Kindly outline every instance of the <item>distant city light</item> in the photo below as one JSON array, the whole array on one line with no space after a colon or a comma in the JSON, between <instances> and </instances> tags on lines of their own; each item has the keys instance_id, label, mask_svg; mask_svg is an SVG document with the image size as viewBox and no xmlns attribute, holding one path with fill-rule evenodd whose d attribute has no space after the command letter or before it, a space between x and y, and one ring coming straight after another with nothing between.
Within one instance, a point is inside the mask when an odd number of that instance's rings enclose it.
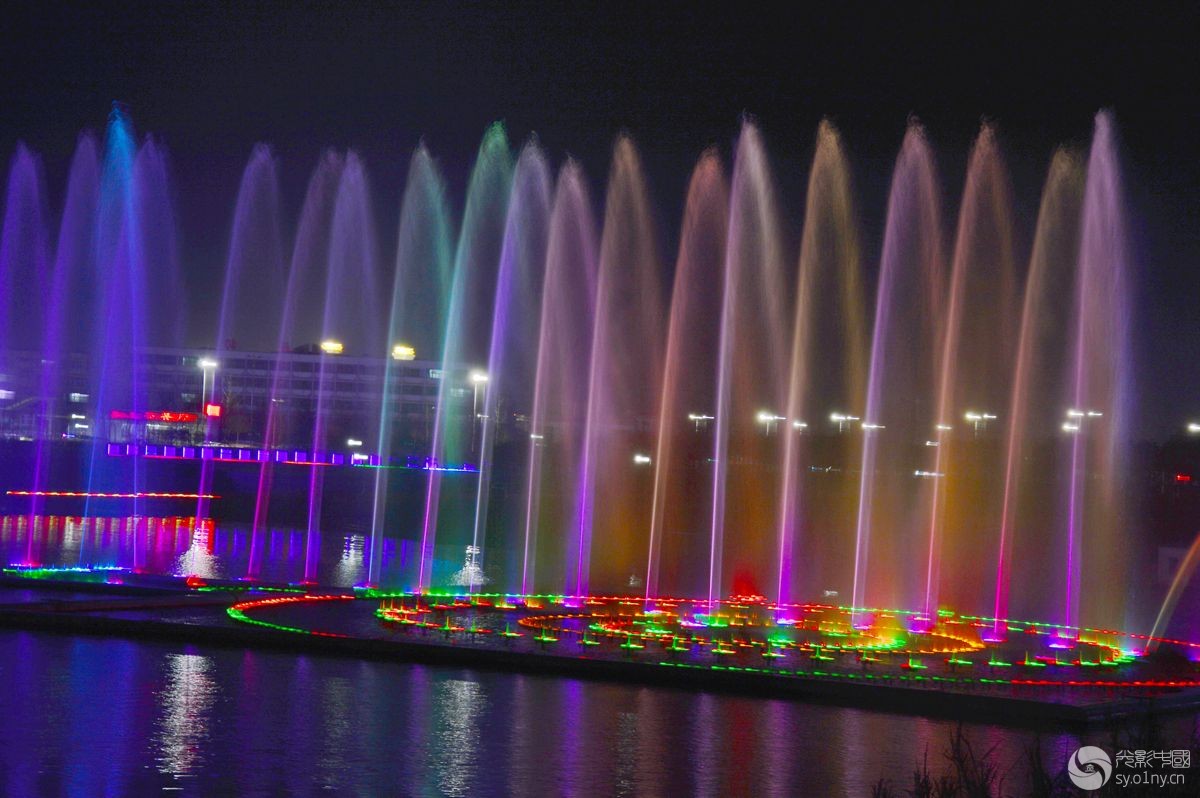
<instances>
[{"instance_id":1,"label":"distant city light","mask_svg":"<svg viewBox=\"0 0 1200 798\"><path fill-rule=\"evenodd\" d=\"M206 358L200 358L197 362L198 367L204 370L216 370L219 366L219 362L214 359L205 357Z\"/></svg>"},{"instance_id":2,"label":"distant city light","mask_svg":"<svg viewBox=\"0 0 1200 798\"><path fill-rule=\"evenodd\" d=\"M487 382L489 378L487 373L479 370L472 370L469 376L472 383L483 383Z\"/></svg>"},{"instance_id":3,"label":"distant city light","mask_svg":"<svg viewBox=\"0 0 1200 798\"><path fill-rule=\"evenodd\" d=\"M336 355L343 354L344 346L342 342L330 339L329 340L325 340L320 343L320 348L325 354Z\"/></svg>"},{"instance_id":4,"label":"distant city light","mask_svg":"<svg viewBox=\"0 0 1200 798\"><path fill-rule=\"evenodd\" d=\"M1194 422L1189 422L1187 425L1187 432L1193 434L1200 433L1200 423Z\"/></svg>"},{"instance_id":5,"label":"distant city light","mask_svg":"<svg viewBox=\"0 0 1200 798\"><path fill-rule=\"evenodd\" d=\"M394 360L401 361L411 361L415 359L416 354L414 346L401 343L393 346L391 355Z\"/></svg>"},{"instance_id":6,"label":"distant city light","mask_svg":"<svg viewBox=\"0 0 1200 798\"><path fill-rule=\"evenodd\" d=\"M935 425L935 429L939 431L949 431L953 428L949 425L940 423Z\"/></svg>"},{"instance_id":7,"label":"distant city light","mask_svg":"<svg viewBox=\"0 0 1200 798\"><path fill-rule=\"evenodd\" d=\"M792 422L792 427L799 430L804 429L808 427L808 423L801 421L797 420Z\"/></svg>"},{"instance_id":8,"label":"distant city light","mask_svg":"<svg viewBox=\"0 0 1200 798\"><path fill-rule=\"evenodd\" d=\"M633 463L640 465L646 465L651 463L651 457L647 455L640 453L636 453L633 457Z\"/></svg>"},{"instance_id":9,"label":"distant city light","mask_svg":"<svg viewBox=\"0 0 1200 798\"><path fill-rule=\"evenodd\" d=\"M73 392L68 394L68 398L71 403L83 403L89 401L89 395L86 393L81 393Z\"/></svg>"},{"instance_id":10,"label":"distant city light","mask_svg":"<svg viewBox=\"0 0 1200 798\"><path fill-rule=\"evenodd\" d=\"M187 412L163 411L142 411L110 410L110 418L114 420L142 421L168 423L193 423L199 420L198 414ZM73 414L72 418L84 419L83 415Z\"/></svg>"},{"instance_id":11,"label":"distant city light","mask_svg":"<svg viewBox=\"0 0 1200 798\"><path fill-rule=\"evenodd\" d=\"M873 423L864 422L861 426L863 430L877 430L886 429L885 425Z\"/></svg>"},{"instance_id":12,"label":"distant city light","mask_svg":"<svg viewBox=\"0 0 1200 798\"><path fill-rule=\"evenodd\" d=\"M15 392L9 389L0 389L0 400L10 400L15 398Z\"/></svg>"},{"instance_id":13,"label":"distant city light","mask_svg":"<svg viewBox=\"0 0 1200 798\"><path fill-rule=\"evenodd\" d=\"M347 438L347 446L354 448L356 447L360 447L363 445L363 441L355 438Z\"/></svg>"},{"instance_id":14,"label":"distant city light","mask_svg":"<svg viewBox=\"0 0 1200 798\"><path fill-rule=\"evenodd\" d=\"M1078 432L1080 428L1080 424L1069 422L1064 422L1062 425L1062 429L1064 432L1073 433Z\"/></svg>"}]
</instances>

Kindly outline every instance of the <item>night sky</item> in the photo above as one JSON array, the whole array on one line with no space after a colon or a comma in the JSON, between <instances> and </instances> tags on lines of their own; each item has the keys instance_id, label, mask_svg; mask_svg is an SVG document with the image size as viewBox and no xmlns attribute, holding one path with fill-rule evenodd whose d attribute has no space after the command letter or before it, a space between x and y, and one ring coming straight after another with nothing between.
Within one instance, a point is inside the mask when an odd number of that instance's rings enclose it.
<instances>
[{"instance_id":1,"label":"night sky","mask_svg":"<svg viewBox=\"0 0 1200 798\"><path fill-rule=\"evenodd\" d=\"M384 243L393 238L406 164L422 137L443 165L459 207L475 149L487 124L502 119L515 146L535 132L556 164L569 154L580 158L598 192L616 132L628 129L642 149L671 259L686 182L698 153L715 143L728 155L744 113L759 120L794 229L802 215L803 189L818 121L827 115L839 125L850 151L870 251L877 251L890 169L911 113L923 120L938 151L948 212L957 207L968 150L982 117L997 121L1012 171L1019 223L1028 239L1050 154L1060 142L1087 144L1095 111L1113 107L1118 118L1139 262L1138 341L1142 386L1141 431L1160 438L1200 414L1200 293L1196 276L1200 214L1200 63L1196 4L1060 4L969 13L941 3L915 10L880 4L793 4L788 14L665 3L472 5L468 4L177 4L91 3L75 8L46 3L6 9L0 31L0 152L6 160L20 139L44 156L52 207L59 207L70 154L81 129L102 129L112 100L125 102L139 131L159 135L171 152L181 223L184 266L192 295L208 297L190 315L190 343L211 344L219 284L240 172L255 142L268 141L280 158L288 222L293 225L309 172L324 147L357 148L370 168Z\"/></svg>"}]
</instances>

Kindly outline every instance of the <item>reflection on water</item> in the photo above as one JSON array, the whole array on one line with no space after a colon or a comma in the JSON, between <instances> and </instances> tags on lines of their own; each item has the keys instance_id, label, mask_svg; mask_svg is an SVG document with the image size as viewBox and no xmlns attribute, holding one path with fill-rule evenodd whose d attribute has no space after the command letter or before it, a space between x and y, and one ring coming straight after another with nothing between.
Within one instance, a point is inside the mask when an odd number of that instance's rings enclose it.
<instances>
[{"instance_id":1,"label":"reflection on water","mask_svg":"<svg viewBox=\"0 0 1200 798\"><path fill-rule=\"evenodd\" d=\"M209 715L221 689L212 676L213 662L209 657L192 654L168 654L164 660L165 685L157 696L161 714L157 723L158 768L161 773L183 776L196 772L205 764L206 745L211 735Z\"/></svg>"},{"instance_id":2,"label":"reflection on water","mask_svg":"<svg viewBox=\"0 0 1200 798\"><path fill-rule=\"evenodd\" d=\"M346 794L351 795L703 795L869 795L878 778L889 778L901 792L911 784L912 769L926 759L936 774L948 767L944 754L955 723L850 709L640 686L405 664L0 631L0 794L139 795L171 789L186 795ZM965 727L976 752L994 748L1008 794L1024 795L1024 755L1034 733L987 726ZM1072 735L1043 735L1040 739L1048 767L1057 771L1080 740ZM1189 729L1164 732L1166 747L1193 747ZM1087 742L1112 747L1107 731L1097 731Z\"/></svg>"},{"instance_id":3,"label":"reflection on water","mask_svg":"<svg viewBox=\"0 0 1200 798\"><path fill-rule=\"evenodd\" d=\"M89 517L8 515L0 517L0 557L5 565L73 566L117 566L156 573L217 579L243 578L251 573L251 555L256 558L254 577L269 582L295 582L303 579L307 537L303 531L287 528L272 528L253 533L247 528L196 521L195 517ZM365 581L370 542L363 533L328 531L316 537L319 554L318 582L331 585L351 586ZM385 540L383 555L385 573L389 568L393 579L400 579L405 562L395 556L396 552L408 553L403 541Z\"/></svg>"},{"instance_id":4,"label":"reflection on water","mask_svg":"<svg viewBox=\"0 0 1200 798\"><path fill-rule=\"evenodd\" d=\"M478 718L486 706L480 682L457 679L449 679L439 684L435 691L435 743L432 753L432 765L440 792L451 797L467 795L468 787L476 781L480 747Z\"/></svg>"}]
</instances>

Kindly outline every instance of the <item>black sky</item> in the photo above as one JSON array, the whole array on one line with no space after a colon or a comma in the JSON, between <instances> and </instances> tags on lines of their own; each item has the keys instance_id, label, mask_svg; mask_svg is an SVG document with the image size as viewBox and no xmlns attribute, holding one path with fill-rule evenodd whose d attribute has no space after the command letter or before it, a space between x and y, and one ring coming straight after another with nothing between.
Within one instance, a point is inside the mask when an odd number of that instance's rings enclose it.
<instances>
[{"instance_id":1,"label":"black sky","mask_svg":"<svg viewBox=\"0 0 1200 798\"><path fill-rule=\"evenodd\" d=\"M385 235L391 235L408 156L422 137L441 161L459 204L474 150L488 122L503 119L515 144L535 132L556 163L569 154L580 158L594 183L603 179L614 134L628 129L640 145L667 235L676 228L688 174L699 152L715 142L728 154L744 113L761 123L789 214L798 219L816 125L824 115L836 120L851 151L866 233L876 239L892 163L910 113L923 119L936 146L949 209L956 207L968 149L982 117L997 121L1012 169L1020 219L1028 230L1050 154L1060 142L1087 143L1094 112L1106 106L1117 111L1141 266L1138 334L1148 431L1163 435L1200 410L1200 296L1196 276L1200 239L1200 101L1200 16L1196 4L1006 3L978 12L972 4L794 3L779 11L765 4L583 3L516 4L246 3L214 5L163 3L65 6L46 3L6 9L0 29L0 158L22 140L43 155L55 206L77 134L85 128L101 129L112 100L126 102L139 131L156 133L170 149L182 222L185 269L192 292L216 294L240 171L255 141L270 142L281 160L287 210L294 219L308 173L323 147L356 147L369 163ZM191 320L195 337L208 319Z\"/></svg>"}]
</instances>

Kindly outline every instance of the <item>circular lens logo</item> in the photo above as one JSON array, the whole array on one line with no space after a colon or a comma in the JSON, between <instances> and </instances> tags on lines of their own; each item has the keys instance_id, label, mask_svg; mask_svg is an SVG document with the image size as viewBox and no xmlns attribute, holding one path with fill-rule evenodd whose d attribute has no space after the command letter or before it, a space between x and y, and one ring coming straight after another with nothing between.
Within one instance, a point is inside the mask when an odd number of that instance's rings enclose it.
<instances>
[{"instance_id":1,"label":"circular lens logo","mask_svg":"<svg viewBox=\"0 0 1200 798\"><path fill-rule=\"evenodd\" d=\"M1104 786L1110 778L1112 773L1112 764L1109 756L1103 749L1093 746L1083 746L1076 750L1069 760L1067 769L1071 780L1078 787L1085 790L1097 790Z\"/></svg>"}]
</instances>

